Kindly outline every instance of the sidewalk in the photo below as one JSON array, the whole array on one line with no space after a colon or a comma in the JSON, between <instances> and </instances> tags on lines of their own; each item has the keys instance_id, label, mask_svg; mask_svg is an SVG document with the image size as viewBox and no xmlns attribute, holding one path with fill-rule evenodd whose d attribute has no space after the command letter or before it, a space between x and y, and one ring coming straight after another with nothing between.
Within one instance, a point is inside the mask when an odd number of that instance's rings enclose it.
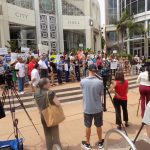
<instances>
[{"instance_id":1,"label":"sidewalk","mask_svg":"<svg viewBox=\"0 0 150 150\"><path fill-rule=\"evenodd\" d=\"M66 116L66 120L60 125L60 132L62 144L64 148L64 150L81 150L80 145L81 141L85 139L85 131L83 123L82 104L81 100L77 102L73 102L65 104L63 104L63 108ZM26 150L45 150L45 146L43 130L40 121L38 110L35 108L29 110L29 113L40 133L40 138L37 134L31 124L25 113L22 111L16 113L16 116L19 120L19 127L22 134L25 139L24 141L25 149ZM129 112L130 126L127 130L129 137L134 138L141 125L141 119L140 114L136 118L136 113L139 99L139 95L138 90L139 89L129 90L129 103L128 108ZM108 111L104 113L103 137L108 130L116 127L115 124L115 116L114 109L111 103L109 97L107 100L107 107ZM9 113L6 118L0 120L0 140L6 140L12 132L13 130L12 126L11 117ZM93 125L92 129L91 142L92 146L95 146L96 141L97 143L97 138L95 128ZM118 142L119 137L115 135L116 136L112 136L110 142L114 144L114 143L117 144ZM14 138L12 134L11 138Z\"/></svg>"}]
</instances>

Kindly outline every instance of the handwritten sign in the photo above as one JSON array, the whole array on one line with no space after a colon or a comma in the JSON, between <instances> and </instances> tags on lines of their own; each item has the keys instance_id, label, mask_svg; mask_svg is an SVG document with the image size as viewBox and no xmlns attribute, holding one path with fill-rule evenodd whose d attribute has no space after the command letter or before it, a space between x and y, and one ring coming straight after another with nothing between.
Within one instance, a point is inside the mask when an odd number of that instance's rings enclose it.
<instances>
[{"instance_id":1,"label":"handwritten sign","mask_svg":"<svg viewBox=\"0 0 150 150\"><path fill-rule=\"evenodd\" d=\"M30 48L25 47L21 47L21 52L28 53L30 50Z\"/></svg>"},{"instance_id":2,"label":"handwritten sign","mask_svg":"<svg viewBox=\"0 0 150 150\"><path fill-rule=\"evenodd\" d=\"M111 66L110 67L112 70L117 69L117 62L113 61L115 62L111 62Z\"/></svg>"},{"instance_id":3,"label":"handwritten sign","mask_svg":"<svg viewBox=\"0 0 150 150\"><path fill-rule=\"evenodd\" d=\"M50 50L49 46L44 45L40 44L38 44L39 51L39 55L42 55L43 53L48 54L49 48Z\"/></svg>"}]
</instances>

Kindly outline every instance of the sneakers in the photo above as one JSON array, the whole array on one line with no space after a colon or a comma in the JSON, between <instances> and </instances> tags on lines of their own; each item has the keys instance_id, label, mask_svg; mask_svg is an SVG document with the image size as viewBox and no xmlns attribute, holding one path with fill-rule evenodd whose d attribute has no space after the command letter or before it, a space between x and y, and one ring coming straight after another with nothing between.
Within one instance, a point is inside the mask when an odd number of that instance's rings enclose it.
<instances>
[{"instance_id":1,"label":"sneakers","mask_svg":"<svg viewBox=\"0 0 150 150\"><path fill-rule=\"evenodd\" d=\"M101 142L98 142L98 149L102 149L104 146L104 140L103 138Z\"/></svg>"},{"instance_id":2,"label":"sneakers","mask_svg":"<svg viewBox=\"0 0 150 150\"><path fill-rule=\"evenodd\" d=\"M92 149L91 145L86 142L87 141L82 141L81 147L85 150L91 150ZM97 145L98 149L102 149L104 146L104 139L100 142L98 142L98 147Z\"/></svg>"},{"instance_id":3,"label":"sneakers","mask_svg":"<svg viewBox=\"0 0 150 150\"><path fill-rule=\"evenodd\" d=\"M87 141L82 141L81 146L84 150L91 150L92 149L91 145L86 142Z\"/></svg>"}]
</instances>

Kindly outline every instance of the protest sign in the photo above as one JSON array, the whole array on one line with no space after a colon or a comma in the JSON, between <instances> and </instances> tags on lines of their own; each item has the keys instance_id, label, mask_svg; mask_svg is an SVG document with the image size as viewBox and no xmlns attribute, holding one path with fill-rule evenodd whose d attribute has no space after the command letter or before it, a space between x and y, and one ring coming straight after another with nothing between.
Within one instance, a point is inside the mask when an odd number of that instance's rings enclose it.
<instances>
[{"instance_id":1,"label":"protest sign","mask_svg":"<svg viewBox=\"0 0 150 150\"><path fill-rule=\"evenodd\" d=\"M50 47L45 45L39 44L38 45L39 51L39 55L42 55L43 53L48 54L49 48Z\"/></svg>"},{"instance_id":2,"label":"protest sign","mask_svg":"<svg viewBox=\"0 0 150 150\"><path fill-rule=\"evenodd\" d=\"M11 53L11 63L15 62L16 61L18 57L18 53Z\"/></svg>"},{"instance_id":3,"label":"protest sign","mask_svg":"<svg viewBox=\"0 0 150 150\"><path fill-rule=\"evenodd\" d=\"M111 62L111 66L110 67L112 70L117 69L117 63L118 62L115 61Z\"/></svg>"},{"instance_id":4,"label":"protest sign","mask_svg":"<svg viewBox=\"0 0 150 150\"><path fill-rule=\"evenodd\" d=\"M0 48L0 55L7 55L8 53L8 49L6 48Z\"/></svg>"},{"instance_id":5,"label":"protest sign","mask_svg":"<svg viewBox=\"0 0 150 150\"><path fill-rule=\"evenodd\" d=\"M28 53L30 50L30 48L25 47L21 47L21 52Z\"/></svg>"}]
</instances>

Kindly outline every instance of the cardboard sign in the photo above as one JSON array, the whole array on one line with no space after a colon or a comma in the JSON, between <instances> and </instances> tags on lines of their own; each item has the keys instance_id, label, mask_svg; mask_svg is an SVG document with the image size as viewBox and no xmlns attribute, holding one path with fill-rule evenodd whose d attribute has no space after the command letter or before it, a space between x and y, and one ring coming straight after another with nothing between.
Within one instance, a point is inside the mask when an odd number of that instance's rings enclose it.
<instances>
[{"instance_id":1,"label":"cardboard sign","mask_svg":"<svg viewBox=\"0 0 150 150\"><path fill-rule=\"evenodd\" d=\"M30 50L30 48L25 47L21 47L21 52L28 53Z\"/></svg>"},{"instance_id":2,"label":"cardboard sign","mask_svg":"<svg viewBox=\"0 0 150 150\"><path fill-rule=\"evenodd\" d=\"M0 48L0 55L7 55L8 53L8 49L6 48Z\"/></svg>"},{"instance_id":3,"label":"cardboard sign","mask_svg":"<svg viewBox=\"0 0 150 150\"><path fill-rule=\"evenodd\" d=\"M114 61L115 62L111 62L111 64L110 69L115 70L113 69L117 69L117 67L118 63Z\"/></svg>"},{"instance_id":4,"label":"cardboard sign","mask_svg":"<svg viewBox=\"0 0 150 150\"><path fill-rule=\"evenodd\" d=\"M49 46L44 45L40 44L38 44L39 51L39 55L42 55L43 53L48 54L49 48L50 50Z\"/></svg>"}]
</instances>

